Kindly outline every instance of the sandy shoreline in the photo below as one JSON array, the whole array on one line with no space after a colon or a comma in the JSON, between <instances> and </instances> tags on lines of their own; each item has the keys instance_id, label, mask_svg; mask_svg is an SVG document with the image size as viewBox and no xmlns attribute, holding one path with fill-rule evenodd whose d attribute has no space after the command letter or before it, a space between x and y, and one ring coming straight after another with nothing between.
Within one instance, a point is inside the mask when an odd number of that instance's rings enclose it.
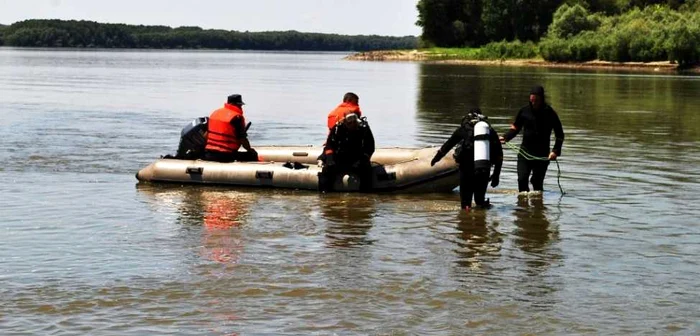
<instances>
[{"instance_id":1,"label":"sandy shoreline","mask_svg":"<svg viewBox=\"0 0 700 336\"><path fill-rule=\"evenodd\" d=\"M435 63L473 65L510 66L522 66L581 69L605 69L671 73L683 72L700 74L700 67L696 66L688 69L679 69L678 65L668 61L656 62L622 62L596 61L564 63L550 62L539 59L513 59L491 60L473 60L449 58L446 54L444 57L428 54L418 50L405 51L399 50L392 50L388 51L377 51L356 53L345 58L346 60L367 61L401 61Z\"/></svg>"}]
</instances>

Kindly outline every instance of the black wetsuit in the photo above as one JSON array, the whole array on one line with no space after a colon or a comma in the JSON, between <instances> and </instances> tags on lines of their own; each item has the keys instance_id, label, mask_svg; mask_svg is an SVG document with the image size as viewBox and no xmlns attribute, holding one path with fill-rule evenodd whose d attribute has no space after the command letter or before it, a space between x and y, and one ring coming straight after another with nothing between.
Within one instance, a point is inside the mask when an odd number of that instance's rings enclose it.
<instances>
[{"instance_id":1,"label":"black wetsuit","mask_svg":"<svg viewBox=\"0 0 700 336\"><path fill-rule=\"evenodd\" d=\"M333 127L329 134L324 147L324 153L319 157L324 163L322 171L319 175L319 191L332 191L336 178L339 174L352 173L357 174L360 180L360 191L369 191L372 186L372 169L370 159L375 150L375 143L373 135L370 128L365 121L354 130L350 130L345 124L340 123Z\"/></svg>"},{"instance_id":2,"label":"black wetsuit","mask_svg":"<svg viewBox=\"0 0 700 336\"><path fill-rule=\"evenodd\" d=\"M550 152L555 152L557 156L561 155L561 150L564 139L564 134L561 122L556 112L548 105L544 103L540 110L535 111L530 104L520 109L511 128L504 136L506 141L510 141L522 130L524 135L520 149L533 156L540 157L548 157ZM519 153L517 166L518 180L518 188L520 192L529 191L528 179L532 173L531 181L533 190L542 191L544 178L550 161L536 160L529 160ZM550 138L553 130L556 138L554 146L550 151Z\"/></svg>"},{"instance_id":3,"label":"black wetsuit","mask_svg":"<svg viewBox=\"0 0 700 336\"><path fill-rule=\"evenodd\" d=\"M460 196L462 208L471 207L473 194L475 203L479 206L486 205L485 196L489 180L490 166L494 164L494 177L498 178L501 170L503 153L501 144L498 135L494 129L490 128L489 136L490 150L490 161L488 165L475 165L474 158L474 126L470 123L465 123L454 131L450 138L444 143L438 152L438 157L441 158L460 142L463 141L461 148L456 158L460 172Z\"/></svg>"}]
</instances>

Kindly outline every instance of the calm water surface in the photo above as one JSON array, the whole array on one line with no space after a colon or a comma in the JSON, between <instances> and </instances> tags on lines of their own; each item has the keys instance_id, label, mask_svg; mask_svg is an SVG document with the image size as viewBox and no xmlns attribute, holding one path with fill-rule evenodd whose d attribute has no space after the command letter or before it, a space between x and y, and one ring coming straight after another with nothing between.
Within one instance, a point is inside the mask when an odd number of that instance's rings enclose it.
<instances>
[{"instance_id":1,"label":"calm water surface","mask_svg":"<svg viewBox=\"0 0 700 336\"><path fill-rule=\"evenodd\" d=\"M0 335L50 334L133 335L158 334L419 335L508 334L697 334L700 330L700 163L700 77L564 70L341 61L343 54L212 52L73 51L0 49L0 196ZM447 138L468 108L479 105L490 117L497 131L504 132L533 84L544 84L551 104L558 111L566 133L560 179L565 195L558 190L556 166L550 166L543 199L517 199L514 152L507 151L500 187L488 190L493 209L459 215L459 194L395 195L317 194L313 192L137 185L134 173L160 155L174 152L182 126L220 106L228 93L243 93L253 145L323 143L326 115L348 90L358 92L379 146L436 146Z\"/></svg>"}]
</instances>

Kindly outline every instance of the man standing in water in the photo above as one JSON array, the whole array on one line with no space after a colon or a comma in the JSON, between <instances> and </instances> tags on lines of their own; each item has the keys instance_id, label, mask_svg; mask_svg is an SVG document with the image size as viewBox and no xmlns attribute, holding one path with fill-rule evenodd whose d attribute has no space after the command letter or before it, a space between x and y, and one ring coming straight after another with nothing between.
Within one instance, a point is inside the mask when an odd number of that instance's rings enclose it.
<instances>
[{"instance_id":1,"label":"man standing in water","mask_svg":"<svg viewBox=\"0 0 700 336\"><path fill-rule=\"evenodd\" d=\"M502 143L506 143L515 137L523 129L523 138L517 163L518 187L520 193L529 191L528 179L532 173L530 181L535 192L541 193L543 189L543 181L550 162L544 159L553 160L560 156L564 138L564 134L561 122L556 112L546 103L544 87L538 85L531 89L528 105L520 109L509 131L500 139ZM553 130L555 134L555 143L550 152L550 138ZM543 158L543 160L534 160L526 158L522 152L535 157Z\"/></svg>"},{"instance_id":2,"label":"man standing in water","mask_svg":"<svg viewBox=\"0 0 700 336\"><path fill-rule=\"evenodd\" d=\"M488 208L490 204L489 200L485 196L489 180L493 188L498 187L503 158L502 147L496 132L488 123L486 118L478 108L474 108L462 119L461 126L456 129L451 136L442 146L435 155L430 164L433 166L443 158L458 142L462 146L455 150L454 158L459 165L460 179L460 192L461 208L468 213L471 209L473 196L477 207ZM494 168L493 175L489 176L492 164Z\"/></svg>"}]
</instances>

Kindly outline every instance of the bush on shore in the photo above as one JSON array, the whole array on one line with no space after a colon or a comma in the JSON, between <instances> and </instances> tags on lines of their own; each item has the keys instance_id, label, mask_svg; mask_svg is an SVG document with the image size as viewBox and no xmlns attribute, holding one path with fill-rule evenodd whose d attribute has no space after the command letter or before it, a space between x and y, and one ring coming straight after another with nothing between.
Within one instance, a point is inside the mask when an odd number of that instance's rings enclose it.
<instances>
[{"instance_id":1,"label":"bush on shore","mask_svg":"<svg viewBox=\"0 0 700 336\"><path fill-rule=\"evenodd\" d=\"M682 65L700 62L700 10L700 0L693 7L688 4L680 10L673 10L668 7L659 5L649 6L643 9L635 8L618 15L605 16L600 13L591 13L585 8L577 4L572 6L564 4L557 9L545 37L537 44L531 42L509 41L492 42L477 48L431 48L429 54L435 57L483 60L498 59L524 59L541 57L545 60L555 62L583 62L595 60L618 62L637 62L670 61Z\"/></svg>"},{"instance_id":2,"label":"bush on shore","mask_svg":"<svg viewBox=\"0 0 700 336\"><path fill-rule=\"evenodd\" d=\"M492 42L479 48L430 48L424 51L432 58L437 59L441 58L448 59L461 59L484 60L515 59L528 59L538 57L538 48L536 44L529 41L524 43L516 40L517 41L510 41Z\"/></svg>"},{"instance_id":3,"label":"bush on shore","mask_svg":"<svg viewBox=\"0 0 700 336\"><path fill-rule=\"evenodd\" d=\"M570 6L564 4L555 12L553 22L550 26L546 37L540 43L541 56L546 60L558 62L575 61L579 62L597 59L616 62L631 62L671 61L681 64L693 63L700 60L700 15L696 12L685 12L672 10L664 6L650 6L643 9L636 8L620 15L604 17L597 14L589 14L586 9L578 5Z\"/></svg>"}]
</instances>

